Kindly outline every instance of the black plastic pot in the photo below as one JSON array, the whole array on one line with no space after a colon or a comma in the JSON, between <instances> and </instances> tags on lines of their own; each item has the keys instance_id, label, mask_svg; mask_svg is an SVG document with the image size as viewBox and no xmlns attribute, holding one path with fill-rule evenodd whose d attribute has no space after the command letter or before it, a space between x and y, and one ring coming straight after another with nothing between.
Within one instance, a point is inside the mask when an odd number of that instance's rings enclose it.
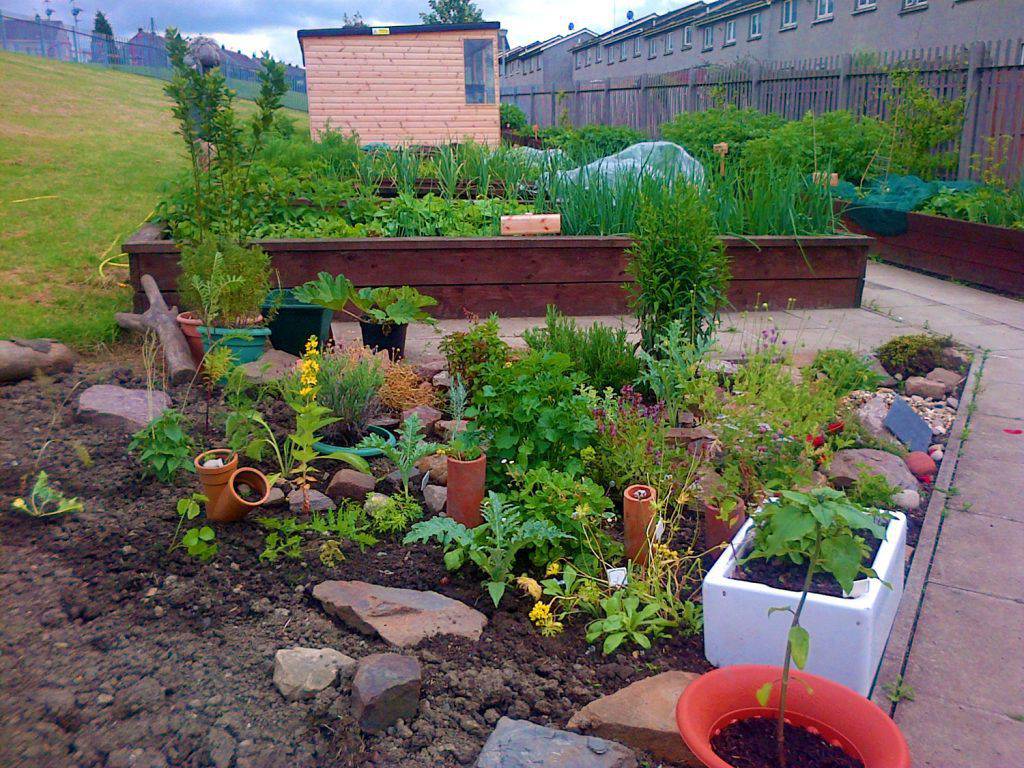
<instances>
[{"instance_id":1,"label":"black plastic pot","mask_svg":"<svg viewBox=\"0 0 1024 768\"><path fill-rule=\"evenodd\" d=\"M360 326L363 345L375 351L386 351L392 361L403 358L406 342L407 324L398 324L386 326L360 319Z\"/></svg>"},{"instance_id":2,"label":"black plastic pot","mask_svg":"<svg viewBox=\"0 0 1024 768\"><path fill-rule=\"evenodd\" d=\"M332 311L318 306L298 301L294 298L291 289L276 289L271 291L263 305L263 311L265 315L272 310L277 310L272 314L273 318L268 324L271 334L271 344L274 348L301 357L310 336L316 336L321 349L329 338Z\"/></svg>"}]
</instances>

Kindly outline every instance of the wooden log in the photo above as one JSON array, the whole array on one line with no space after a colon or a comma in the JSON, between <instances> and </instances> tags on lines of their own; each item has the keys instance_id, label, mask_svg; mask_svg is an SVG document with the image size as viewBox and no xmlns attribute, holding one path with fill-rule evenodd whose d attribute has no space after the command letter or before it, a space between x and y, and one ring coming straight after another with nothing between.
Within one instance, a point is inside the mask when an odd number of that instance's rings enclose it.
<instances>
[{"instance_id":1,"label":"wooden log","mask_svg":"<svg viewBox=\"0 0 1024 768\"><path fill-rule=\"evenodd\" d=\"M168 307L152 275L143 274L140 281L149 303L149 307L143 314L119 313L115 316L119 326L131 331L143 333L152 331L157 334L169 371L171 384L181 384L190 381L196 376L196 370L186 340L177 322L177 307Z\"/></svg>"},{"instance_id":2,"label":"wooden log","mask_svg":"<svg viewBox=\"0 0 1024 768\"><path fill-rule=\"evenodd\" d=\"M561 230L561 214L523 214L521 215L506 215L500 217L501 236L514 236L560 234Z\"/></svg>"}]
</instances>

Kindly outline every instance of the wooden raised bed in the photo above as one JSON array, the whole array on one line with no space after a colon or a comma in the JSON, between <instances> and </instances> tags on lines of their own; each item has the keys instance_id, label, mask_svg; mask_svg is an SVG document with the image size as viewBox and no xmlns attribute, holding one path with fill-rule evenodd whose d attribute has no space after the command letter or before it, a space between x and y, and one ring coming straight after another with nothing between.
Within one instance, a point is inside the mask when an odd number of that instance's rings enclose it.
<instances>
[{"instance_id":1,"label":"wooden raised bed","mask_svg":"<svg viewBox=\"0 0 1024 768\"><path fill-rule=\"evenodd\" d=\"M430 238L271 239L255 241L269 253L282 287L292 287L314 278L319 271L345 274L358 286L411 285L439 300L434 315L440 318L464 317L468 312L480 315L496 312L504 317L543 316L547 305L554 304L567 314L596 316L627 313L626 275L628 237L541 236L535 237ZM737 309L751 309L766 301L775 310L790 303L800 308L843 308L860 306L869 238L858 235L798 238L784 237L725 238L733 276L728 296ZM145 304L139 281L143 274L152 274L170 304L177 304L178 248L157 226L146 225L124 242L137 309Z\"/></svg>"},{"instance_id":2,"label":"wooden raised bed","mask_svg":"<svg viewBox=\"0 0 1024 768\"><path fill-rule=\"evenodd\" d=\"M1019 295L1024 294L1024 231L970 222L944 217L912 212L907 214L907 231L901 235L887 236L867 232L847 217L845 221L850 231L869 235L876 240L870 251L885 261Z\"/></svg>"}]
</instances>

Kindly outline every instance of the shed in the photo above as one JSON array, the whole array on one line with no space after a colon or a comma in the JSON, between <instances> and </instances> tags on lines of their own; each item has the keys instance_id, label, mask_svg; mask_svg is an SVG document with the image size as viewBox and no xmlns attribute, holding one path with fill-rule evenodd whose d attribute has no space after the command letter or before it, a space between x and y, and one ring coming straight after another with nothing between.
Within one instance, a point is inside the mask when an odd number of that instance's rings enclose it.
<instances>
[{"instance_id":1,"label":"shed","mask_svg":"<svg viewBox=\"0 0 1024 768\"><path fill-rule=\"evenodd\" d=\"M436 145L468 140L496 146L500 141L498 74L499 22L437 25L369 26L298 30L306 72L311 133L315 139L325 129L357 133L362 144L381 142L391 145Z\"/></svg>"}]
</instances>

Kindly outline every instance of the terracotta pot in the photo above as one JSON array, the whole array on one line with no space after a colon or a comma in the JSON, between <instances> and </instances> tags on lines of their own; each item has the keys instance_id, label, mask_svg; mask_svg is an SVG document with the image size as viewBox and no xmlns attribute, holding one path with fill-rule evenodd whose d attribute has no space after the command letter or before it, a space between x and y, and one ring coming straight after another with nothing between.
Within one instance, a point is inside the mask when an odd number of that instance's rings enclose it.
<instances>
[{"instance_id":1,"label":"terracotta pot","mask_svg":"<svg viewBox=\"0 0 1024 768\"><path fill-rule=\"evenodd\" d=\"M204 355L204 349L202 339L198 329L202 325L202 321L194 317L191 312L183 312L177 315L177 321L182 332L186 339L192 359L197 368L201 366Z\"/></svg>"},{"instance_id":2,"label":"terracotta pot","mask_svg":"<svg viewBox=\"0 0 1024 768\"><path fill-rule=\"evenodd\" d=\"M719 518L721 508L707 504L702 504L704 512L704 545L706 550L717 549L733 539L735 534L747 519L745 502L739 498L737 505L733 510L728 521L724 521Z\"/></svg>"},{"instance_id":3,"label":"terracotta pot","mask_svg":"<svg viewBox=\"0 0 1024 768\"><path fill-rule=\"evenodd\" d=\"M249 512L261 506L268 500L271 487L265 475L257 469L249 467L241 467L232 472L224 491L220 496L216 506L207 508L207 519L217 522L234 522L242 520ZM241 485L245 485L255 492L255 500L250 500L242 497L238 490Z\"/></svg>"},{"instance_id":4,"label":"terracotta pot","mask_svg":"<svg viewBox=\"0 0 1024 768\"><path fill-rule=\"evenodd\" d=\"M624 533L626 554L629 560L641 566L647 565L649 557L649 549L653 515L652 505L656 497L656 491L650 486L637 484L628 487L624 493Z\"/></svg>"},{"instance_id":5,"label":"terracotta pot","mask_svg":"<svg viewBox=\"0 0 1024 768\"><path fill-rule=\"evenodd\" d=\"M448 456L447 461L447 492L446 511L449 517L471 529L483 523L481 507L485 494L486 455L482 454L477 459L470 461L461 461Z\"/></svg>"},{"instance_id":6,"label":"terracotta pot","mask_svg":"<svg viewBox=\"0 0 1024 768\"><path fill-rule=\"evenodd\" d=\"M788 692L786 717L789 724L810 729L862 762L866 768L910 768L910 756L906 741L896 725L877 705L847 687L820 676L793 670ZM708 768L733 768L730 764L716 755L711 747L711 739L730 723L753 717L776 718L778 709L780 667L765 665L738 665L719 669L703 675L689 684L677 702L676 721L683 740L696 757ZM775 683L767 707L760 706L755 697L756 690L769 681Z\"/></svg>"}]
</instances>

